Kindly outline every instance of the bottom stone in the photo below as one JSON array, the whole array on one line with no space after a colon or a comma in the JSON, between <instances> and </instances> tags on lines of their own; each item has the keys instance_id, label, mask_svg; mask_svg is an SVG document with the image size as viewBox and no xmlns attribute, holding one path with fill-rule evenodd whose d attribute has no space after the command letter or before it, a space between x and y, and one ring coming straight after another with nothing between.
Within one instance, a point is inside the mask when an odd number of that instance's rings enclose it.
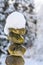
<instances>
[{"instance_id":1,"label":"bottom stone","mask_svg":"<svg viewBox=\"0 0 43 65\"><path fill-rule=\"evenodd\" d=\"M7 56L6 61L5 60L6 65L24 65L24 60L21 56L17 56L9 55L11 56Z\"/></svg>"}]
</instances>

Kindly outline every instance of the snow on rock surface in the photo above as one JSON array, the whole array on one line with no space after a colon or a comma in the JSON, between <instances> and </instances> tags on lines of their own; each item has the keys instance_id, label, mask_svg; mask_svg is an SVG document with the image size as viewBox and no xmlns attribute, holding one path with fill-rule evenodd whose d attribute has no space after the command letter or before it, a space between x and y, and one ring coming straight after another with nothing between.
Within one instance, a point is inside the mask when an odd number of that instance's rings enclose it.
<instances>
[{"instance_id":1,"label":"snow on rock surface","mask_svg":"<svg viewBox=\"0 0 43 65\"><path fill-rule=\"evenodd\" d=\"M8 28L15 28L16 29L25 28L26 21L23 15L21 14L23 13L20 13L16 11L16 12L11 13L8 17L7 17L5 26L4 30L5 34L6 34L10 33L8 32Z\"/></svg>"}]
</instances>

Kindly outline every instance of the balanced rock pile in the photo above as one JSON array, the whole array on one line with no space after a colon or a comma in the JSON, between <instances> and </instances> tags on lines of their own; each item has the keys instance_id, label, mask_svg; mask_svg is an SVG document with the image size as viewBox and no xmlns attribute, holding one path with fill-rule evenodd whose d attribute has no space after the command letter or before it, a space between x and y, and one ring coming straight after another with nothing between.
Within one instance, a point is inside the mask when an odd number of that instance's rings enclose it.
<instances>
[{"instance_id":1,"label":"balanced rock pile","mask_svg":"<svg viewBox=\"0 0 43 65\"><path fill-rule=\"evenodd\" d=\"M8 40L12 41L11 42L10 47L9 45L8 51L10 55L8 55L5 62L6 62L6 65L24 65L24 61L23 56L26 50L26 49L23 45L24 41L24 37L23 36L25 35L26 31L25 26L26 22L25 17L22 15L23 14L16 11L12 13L7 17L5 26L4 31L7 36Z\"/></svg>"}]
</instances>

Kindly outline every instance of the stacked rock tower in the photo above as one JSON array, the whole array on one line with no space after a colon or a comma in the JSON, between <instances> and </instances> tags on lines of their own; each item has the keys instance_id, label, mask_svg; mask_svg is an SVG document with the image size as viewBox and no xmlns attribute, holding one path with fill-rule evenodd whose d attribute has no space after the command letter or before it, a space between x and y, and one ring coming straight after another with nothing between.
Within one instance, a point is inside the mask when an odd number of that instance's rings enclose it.
<instances>
[{"instance_id":1,"label":"stacked rock tower","mask_svg":"<svg viewBox=\"0 0 43 65\"><path fill-rule=\"evenodd\" d=\"M24 37L23 36L25 35L26 31L25 26L26 22L25 17L22 15L23 14L16 11L12 13L7 17L5 26L4 31L7 36L8 40L12 41L11 42L10 47L9 45L8 51L10 55L8 55L5 62L6 62L6 65L24 65L24 61L23 56L26 50L26 49L23 45L24 41Z\"/></svg>"}]
</instances>

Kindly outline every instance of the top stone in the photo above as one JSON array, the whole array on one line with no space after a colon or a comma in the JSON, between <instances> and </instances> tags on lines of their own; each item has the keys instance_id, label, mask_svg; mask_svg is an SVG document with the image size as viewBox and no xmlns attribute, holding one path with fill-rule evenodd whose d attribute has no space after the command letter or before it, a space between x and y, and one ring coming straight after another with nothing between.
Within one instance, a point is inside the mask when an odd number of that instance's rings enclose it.
<instances>
[{"instance_id":1,"label":"top stone","mask_svg":"<svg viewBox=\"0 0 43 65\"><path fill-rule=\"evenodd\" d=\"M8 32L8 28L12 28L17 29L25 28L26 21L25 18L22 13L20 13L16 11L12 13L7 17L5 26L4 30L5 34L7 34L8 36L9 30Z\"/></svg>"}]
</instances>

